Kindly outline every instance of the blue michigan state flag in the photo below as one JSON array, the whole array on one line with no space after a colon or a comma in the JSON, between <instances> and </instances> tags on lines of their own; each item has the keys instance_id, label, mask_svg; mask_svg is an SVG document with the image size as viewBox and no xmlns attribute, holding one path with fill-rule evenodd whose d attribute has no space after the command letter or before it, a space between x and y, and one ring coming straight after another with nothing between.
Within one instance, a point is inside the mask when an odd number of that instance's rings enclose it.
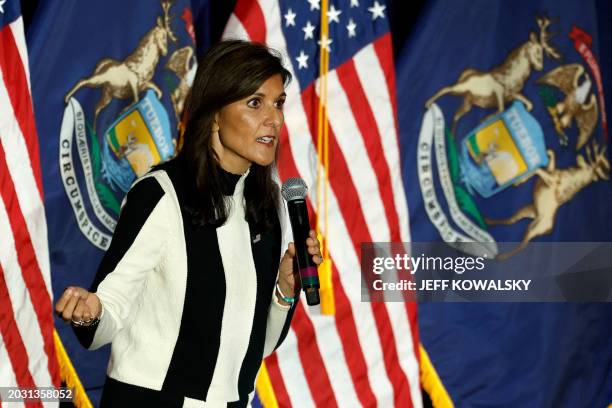
<instances>
[{"instance_id":1,"label":"blue michigan state flag","mask_svg":"<svg viewBox=\"0 0 612 408\"><path fill-rule=\"evenodd\" d=\"M31 81L40 142L54 295L56 299L69 284L89 288L104 251L108 248L123 198L133 181L154 165L174 156L177 148L177 126L186 96L196 69L194 20L203 2L182 0L128 1L109 0L100 2L40 2L27 32L31 66ZM109 351L108 347L94 352L85 351L78 343L70 328L56 318L56 326L73 365L72 376L78 375L93 402L97 403L104 380Z\"/></svg>"},{"instance_id":2,"label":"blue michigan state flag","mask_svg":"<svg viewBox=\"0 0 612 408\"><path fill-rule=\"evenodd\" d=\"M609 126L611 89L612 11L610 2L540 1L457 1L428 1L397 62L400 130L413 241L443 241L461 251L463 242L478 242L470 247L500 262L519 256L531 243L562 241L587 242L612 242L612 185L610 181ZM437 406L473 407L477 406L602 407L612 403L612 303L466 303L419 303L419 325L422 347L423 384ZM509 246L501 242L516 242Z\"/></svg>"}]
</instances>

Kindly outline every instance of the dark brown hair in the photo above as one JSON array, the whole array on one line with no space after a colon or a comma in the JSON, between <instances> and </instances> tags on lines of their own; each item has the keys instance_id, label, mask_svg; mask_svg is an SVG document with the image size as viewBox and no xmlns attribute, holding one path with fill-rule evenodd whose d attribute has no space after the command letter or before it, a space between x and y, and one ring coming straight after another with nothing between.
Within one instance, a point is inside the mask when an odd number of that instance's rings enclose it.
<instances>
[{"instance_id":1,"label":"dark brown hair","mask_svg":"<svg viewBox=\"0 0 612 408\"><path fill-rule=\"evenodd\" d=\"M180 155L187 163L190 172L194 175L197 188L197 220L200 225L222 225L227 218L229 210L223 194L222 180L217 156L212 147L212 126L215 114L225 106L252 94L271 76L280 74L285 87L291 79L291 74L283 67L281 55L262 44L236 40L227 40L213 45L200 60L192 88L186 101L184 115L186 119L183 145ZM252 163L249 174L245 182L246 220L266 229L271 226L271 216L276 216L276 210L279 198L278 188L272 179L272 171L275 163L265 167Z\"/></svg>"}]
</instances>

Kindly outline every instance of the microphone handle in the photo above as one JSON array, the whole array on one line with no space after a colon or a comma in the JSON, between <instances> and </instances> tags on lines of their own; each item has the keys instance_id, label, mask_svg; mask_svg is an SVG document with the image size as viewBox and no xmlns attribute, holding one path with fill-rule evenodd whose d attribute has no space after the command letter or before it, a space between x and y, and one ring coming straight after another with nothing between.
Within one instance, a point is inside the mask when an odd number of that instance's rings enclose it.
<instances>
[{"instance_id":1,"label":"microphone handle","mask_svg":"<svg viewBox=\"0 0 612 408\"><path fill-rule=\"evenodd\" d=\"M301 283L306 295L307 303L309 306L320 304L319 289L319 282L317 266L312 259L312 255L308 253L306 242L311 228L310 225L306 203L304 199L290 200L287 203L290 221L293 233L296 256Z\"/></svg>"}]
</instances>

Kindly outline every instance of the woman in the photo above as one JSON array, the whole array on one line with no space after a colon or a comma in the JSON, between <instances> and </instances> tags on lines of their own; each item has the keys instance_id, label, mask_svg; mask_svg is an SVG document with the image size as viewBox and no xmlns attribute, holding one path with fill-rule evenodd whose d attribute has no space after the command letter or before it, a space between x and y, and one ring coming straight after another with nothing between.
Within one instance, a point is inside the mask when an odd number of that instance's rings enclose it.
<instances>
[{"instance_id":1,"label":"woman","mask_svg":"<svg viewBox=\"0 0 612 408\"><path fill-rule=\"evenodd\" d=\"M279 187L271 180L283 121L284 87L290 79L290 73L282 66L280 58L264 46L240 41L226 41L213 46L201 60L186 107L186 123L183 148L177 158L156 167L132 186L121 212L111 245L102 261L90 291L76 287L68 287L55 306L64 320L73 324L78 338L84 346L92 349L113 342L101 406L196 407L245 406L252 397L255 378L263 357L272 353L285 337L294 311L299 290L294 277L293 258L296 250L286 237L290 235L279 196ZM316 236L312 230L306 245L317 266L323 261Z\"/></svg>"}]
</instances>

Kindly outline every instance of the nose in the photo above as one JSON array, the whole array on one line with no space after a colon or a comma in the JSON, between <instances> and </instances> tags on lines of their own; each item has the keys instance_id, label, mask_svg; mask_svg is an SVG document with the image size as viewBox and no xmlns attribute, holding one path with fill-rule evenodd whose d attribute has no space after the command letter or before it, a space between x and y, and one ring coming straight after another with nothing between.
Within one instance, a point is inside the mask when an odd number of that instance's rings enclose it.
<instances>
[{"instance_id":1,"label":"nose","mask_svg":"<svg viewBox=\"0 0 612 408\"><path fill-rule=\"evenodd\" d=\"M276 128L274 129L279 131L284 121L284 115L282 111L273 106L269 106L266 111L265 121L264 123L266 126Z\"/></svg>"}]
</instances>

